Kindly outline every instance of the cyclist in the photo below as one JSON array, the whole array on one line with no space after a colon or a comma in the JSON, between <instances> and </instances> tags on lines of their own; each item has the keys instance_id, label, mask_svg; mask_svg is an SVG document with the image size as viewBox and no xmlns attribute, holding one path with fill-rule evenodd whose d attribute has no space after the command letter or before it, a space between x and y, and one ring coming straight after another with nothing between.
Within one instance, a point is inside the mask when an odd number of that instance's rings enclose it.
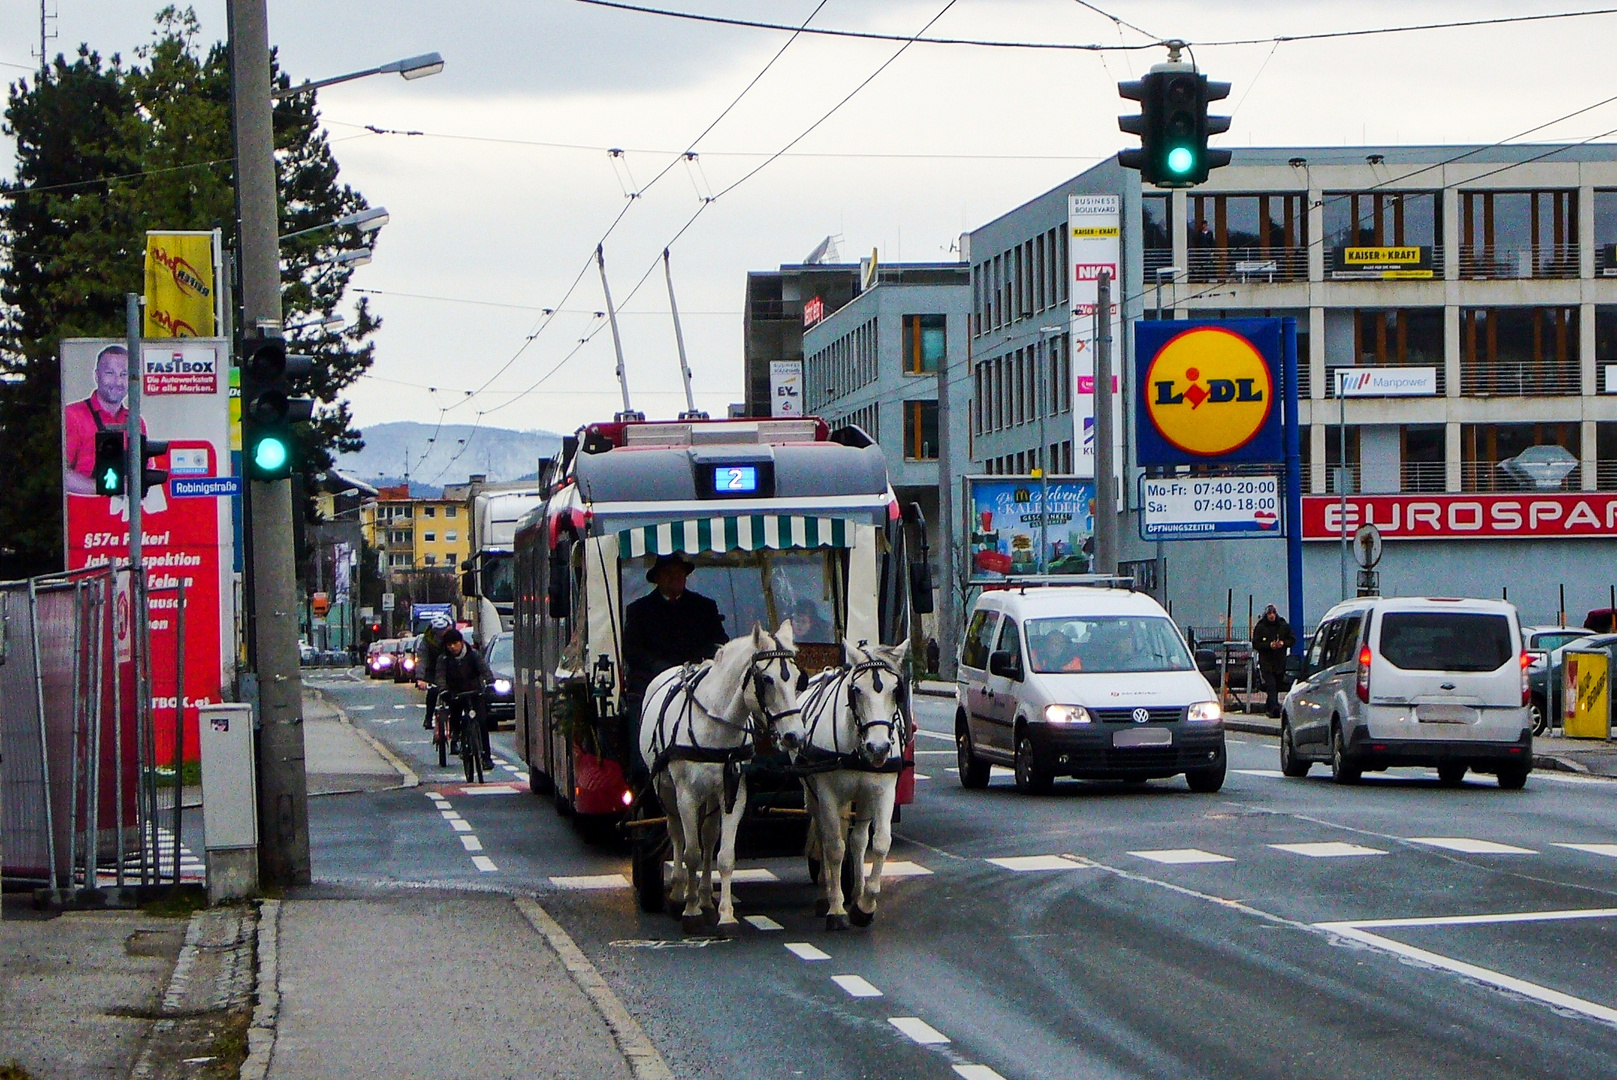
<instances>
[{"instance_id":1,"label":"cyclist","mask_svg":"<svg viewBox=\"0 0 1617 1080\"><path fill-rule=\"evenodd\" d=\"M416 687L427 692L424 729L432 730L434 709L439 691L435 683L436 665L443 652L443 637L452 627L452 620L447 613L439 611L431 614L428 619L429 625L420 637L416 649Z\"/></svg>"},{"instance_id":2,"label":"cyclist","mask_svg":"<svg viewBox=\"0 0 1617 1080\"><path fill-rule=\"evenodd\" d=\"M441 640L443 650L437 659L436 684L440 695L448 695L452 728L459 728L462 716L461 694L471 692L481 694L492 677L490 669L483 655L468 644L458 630L451 628L443 633ZM481 729L481 754L485 769L493 768L487 725L479 725Z\"/></svg>"}]
</instances>

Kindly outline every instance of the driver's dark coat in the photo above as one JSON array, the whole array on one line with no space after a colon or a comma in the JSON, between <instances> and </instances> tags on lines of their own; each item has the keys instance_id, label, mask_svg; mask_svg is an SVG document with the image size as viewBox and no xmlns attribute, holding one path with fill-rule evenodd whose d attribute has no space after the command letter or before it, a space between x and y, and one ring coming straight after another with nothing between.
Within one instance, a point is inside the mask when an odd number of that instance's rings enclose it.
<instances>
[{"instance_id":1,"label":"driver's dark coat","mask_svg":"<svg viewBox=\"0 0 1617 1080\"><path fill-rule=\"evenodd\" d=\"M686 663L697 663L709 659L728 639L717 604L706 596L687 590L671 601L655 590L627 606L624 623L624 662L627 669L626 686L630 694L641 694L652 679L665 670Z\"/></svg>"}]
</instances>

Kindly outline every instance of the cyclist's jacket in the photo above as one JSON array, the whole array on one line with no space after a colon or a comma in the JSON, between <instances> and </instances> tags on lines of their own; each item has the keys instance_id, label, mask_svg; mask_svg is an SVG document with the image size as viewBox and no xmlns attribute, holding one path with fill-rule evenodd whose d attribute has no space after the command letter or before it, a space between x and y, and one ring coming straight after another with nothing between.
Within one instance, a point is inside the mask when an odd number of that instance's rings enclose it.
<instances>
[{"instance_id":1,"label":"cyclist's jacket","mask_svg":"<svg viewBox=\"0 0 1617 1080\"><path fill-rule=\"evenodd\" d=\"M436 664L445 653L441 641L441 631L429 626L420 636L416 646L416 678L429 683L436 683Z\"/></svg>"},{"instance_id":2,"label":"cyclist's jacket","mask_svg":"<svg viewBox=\"0 0 1617 1080\"><path fill-rule=\"evenodd\" d=\"M443 691L452 694L468 691L481 691L492 677L490 669L481 652L467 644L459 656L455 656L446 649L438 656L435 683Z\"/></svg>"}]
</instances>

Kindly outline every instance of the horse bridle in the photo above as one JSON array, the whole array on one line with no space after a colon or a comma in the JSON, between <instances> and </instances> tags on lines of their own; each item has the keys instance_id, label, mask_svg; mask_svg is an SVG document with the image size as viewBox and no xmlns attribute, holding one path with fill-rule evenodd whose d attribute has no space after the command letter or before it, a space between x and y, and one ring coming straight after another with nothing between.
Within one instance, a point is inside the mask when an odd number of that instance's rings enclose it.
<instances>
[{"instance_id":1,"label":"horse bridle","mask_svg":"<svg viewBox=\"0 0 1617 1080\"><path fill-rule=\"evenodd\" d=\"M898 706L890 717L865 721L859 720L859 713L855 706L854 690L857 676L864 671L873 671L872 690L879 694L883 691L882 673L890 675L896 680L900 679L899 672L884 660L868 659L851 666L847 676L847 708L855 716L856 736L862 747L866 734L875 726L886 726L889 739L902 745L904 732L903 727L902 707Z\"/></svg>"},{"instance_id":2,"label":"horse bridle","mask_svg":"<svg viewBox=\"0 0 1617 1080\"><path fill-rule=\"evenodd\" d=\"M759 661L763 661L763 666L766 670L769 660L779 660L781 686L785 686L790 680L787 662L796 658L796 651L792 649L777 648L769 650L761 650L753 654L746 680L752 683L760 711L765 719L767 728L772 728L782 719L801 712L798 706L775 713L770 713L764 694L764 670L760 670Z\"/></svg>"}]
</instances>

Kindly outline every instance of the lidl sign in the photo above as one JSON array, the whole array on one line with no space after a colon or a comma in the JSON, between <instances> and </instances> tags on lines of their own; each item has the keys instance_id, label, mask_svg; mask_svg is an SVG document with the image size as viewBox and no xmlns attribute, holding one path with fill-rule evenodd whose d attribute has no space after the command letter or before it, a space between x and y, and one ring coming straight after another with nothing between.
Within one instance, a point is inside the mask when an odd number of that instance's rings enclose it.
<instances>
[{"instance_id":1,"label":"lidl sign","mask_svg":"<svg viewBox=\"0 0 1617 1080\"><path fill-rule=\"evenodd\" d=\"M1283 460L1281 416L1282 327L1279 319L1143 321L1135 324L1136 361L1137 447L1139 465L1205 465L1242 462L1277 462Z\"/></svg>"}]
</instances>

